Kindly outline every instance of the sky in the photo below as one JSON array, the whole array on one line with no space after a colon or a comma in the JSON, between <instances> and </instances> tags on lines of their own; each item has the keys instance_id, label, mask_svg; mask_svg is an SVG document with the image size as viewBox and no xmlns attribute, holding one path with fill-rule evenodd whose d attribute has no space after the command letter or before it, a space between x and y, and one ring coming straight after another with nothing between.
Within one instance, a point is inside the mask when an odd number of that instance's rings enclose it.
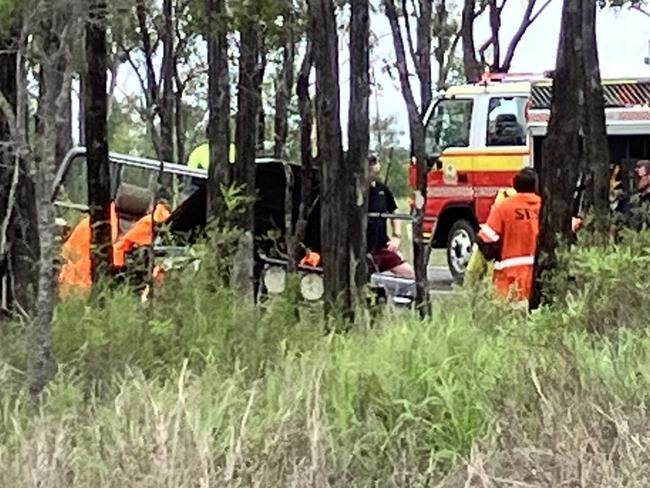
<instances>
[{"instance_id":1,"label":"sky","mask_svg":"<svg viewBox=\"0 0 650 488\"><path fill-rule=\"evenodd\" d=\"M602 78L633 77L650 77L650 66L644 64L644 56L650 56L648 44L650 40L650 18L636 11L608 9L597 13L597 35L601 72ZM560 31L562 0L552 0L549 5L529 28L516 50L510 73L541 73L554 68ZM407 113L397 82L384 75L380 80L383 89L379 94L381 117L392 115L396 116L401 130L406 132L408 127ZM502 15L501 46L504 51L519 25L527 3L525 0L508 0ZM388 22L384 15L375 15L372 19L372 28L382 39L377 56L394 59L393 49ZM475 42L478 46L489 37L490 33L487 15L480 18L475 27ZM347 115L347 99L350 93L346 86L342 86L342 113ZM408 137L406 133L401 140L405 142ZM375 107L371 102L371 115ZM544 3L538 0L538 4Z\"/></svg>"},{"instance_id":2,"label":"sky","mask_svg":"<svg viewBox=\"0 0 650 488\"><path fill-rule=\"evenodd\" d=\"M634 10L622 9L606 9L597 13L597 35L602 78L631 77L650 77L650 66L644 64L644 57L650 56L650 18ZM371 14L371 29L380 40L372 56L371 65L381 89L371 97L370 114L374 118L378 105L380 117L384 118L392 116L396 118L398 129L403 132L399 142L404 146L408 146L407 113L397 80L382 72L383 60L393 61L395 56L388 21L383 13ZM528 30L517 48L510 72L515 73L541 73L554 68L560 28L562 0L551 0L550 4ZM501 44L504 52L521 19L528 0L508 0L502 15ZM344 146L347 146L347 119L349 92L349 84L347 44L342 39L340 55L341 117ZM126 67L121 70L118 86L123 93L140 92L139 83L130 68ZM487 15L483 15L475 24L475 43L479 45L490 36ZM538 0L538 4L542 4L544 0Z\"/></svg>"}]
</instances>

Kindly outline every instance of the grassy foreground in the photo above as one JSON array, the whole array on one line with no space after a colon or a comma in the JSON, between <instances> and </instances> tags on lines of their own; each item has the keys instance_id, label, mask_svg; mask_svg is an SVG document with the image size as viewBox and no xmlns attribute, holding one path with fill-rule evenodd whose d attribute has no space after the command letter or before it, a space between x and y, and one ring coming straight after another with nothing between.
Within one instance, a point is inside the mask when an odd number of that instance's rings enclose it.
<instances>
[{"instance_id":1,"label":"grassy foreground","mask_svg":"<svg viewBox=\"0 0 650 488\"><path fill-rule=\"evenodd\" d=\"M283 300L273 300L257 310L246 306L228 290L212 289L209 269L169 282L158 296L153 315L124 289L105 293L101 306L73 298L59 304L55 318L54 351L60 368L39 405L32 404L23 390L25 363L24 325L17 323L2 328L0 346L0 487L178 487L247 486L344 487L364 486L521 487L650 487L650 335L648 331L650 234L629 235L618 247L588 245L563 257L564 272L554 278L558 302L525 318L473 289L459 299L436 302L434 319L423 322L406 312L387 312L371 327L361 323L350 333L324 335L319 310L304 307L299 320Z\"/></svg>"}]
</instances>

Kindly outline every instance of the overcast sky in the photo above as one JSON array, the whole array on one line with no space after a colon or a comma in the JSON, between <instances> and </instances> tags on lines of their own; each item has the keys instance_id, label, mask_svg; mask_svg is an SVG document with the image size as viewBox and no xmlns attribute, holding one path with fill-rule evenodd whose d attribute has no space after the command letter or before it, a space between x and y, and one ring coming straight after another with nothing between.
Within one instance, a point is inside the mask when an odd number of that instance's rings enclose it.
<instances>
[{"instance_id":1,"label":"overcast sky","mask_svg":"<svg viewBox=\"0 0 650 488\"><path fill-rule=\"evenodd\" d=\"M650 66L644 65L644 56L650 56L648 45L650 38L650 18L636 11L608 9L598 13L597 24L597 35L602 78L627 77L650 77ZM540 73L554 68L560 28L562 0L552 0L550 4L526 33L517 49L510 72ZM392 81L386 74L380 80L383 89L380 93L380 112L384 117L391 114L397 116L402 130L407 131L407 115L397 81ZM509 0L503 12L501 36L502 50L503 52L518 27L527 3L525 0ZM477 24L475 30L477 46L490 36L488 17L484 15ZM391 33L385 16L377 15L372 18L374 32L381 36ZM388 34L382 41L377 56L394 58L391 39ZM348 88L342 84L342 114L347 114ZM374 105L371 103L371 114L374 114ZM347 78L347 72L343 75Z\"/></svg>"},{"instance_id":2,"label":"overcast sky","mask_svg":"<svg viewBox=\"0 0 650 488\"><path fill-rule=\"evenodd\" d=\"M650 56L648 44L650 40L650 18L636 11L607 9L598 13L597 34L602 76L606 78L619 77L650 77L650 66L644 64L644 56ZM554 68L560 27L562 0L553 0L527 32L518 47L510 72L528 72L539 73ZM385 59L390 61L394 59L393 47L387 18L381 13L371 15L371 29L380 39L378 48L373 52L373 65L381 89L378 93L380 117L396 116L399 128L405 133L401 140L406 147L408 141L406 110L397 81L381 71ZM503 52L519 24L528 0L508 0L502 16L501 44ZM340 55L341 73L341 115L345 145L347 145L346 126L349 93L348 58L347 45L342 42ZM129 68L125 66L120 74L119 85L120 91L134 93L140 90L137 80ZM490 36L487 15L479 19L475 28L477 46ZM371 116L376 116L375 101L373 97L370 107Z\"/></svg>"}]
</instances>

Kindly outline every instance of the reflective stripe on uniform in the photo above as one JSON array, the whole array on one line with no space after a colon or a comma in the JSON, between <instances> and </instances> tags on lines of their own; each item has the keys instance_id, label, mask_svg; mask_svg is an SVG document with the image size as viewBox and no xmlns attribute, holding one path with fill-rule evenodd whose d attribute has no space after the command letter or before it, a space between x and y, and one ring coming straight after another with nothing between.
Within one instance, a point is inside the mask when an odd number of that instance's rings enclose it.
<instances>
[{"instance_id":1,"label":"reflective stripe on uniform","mask_svg":"<svg viewBox=\"0 0 650 488\"><path fill-rule=\"evenodd\" d=\"M480 227L480 233L484 236L489 240L493 242L497 242L500 238L499 234L487 224L482 224Z\"/></svg>"},{"instance_id":2,"label":"reflective stripe on uniform","mask_svg":"<svg viewBox=\"0 0 650 488\"><path fill-rule=\"evenodd\" d=\"M519 266L530 265L534 265L535 260L535 256L521 256L517 257L507 258L497 262L493 265L495 270L501 270L513 267Z\"/></svg>"}]
</instances>

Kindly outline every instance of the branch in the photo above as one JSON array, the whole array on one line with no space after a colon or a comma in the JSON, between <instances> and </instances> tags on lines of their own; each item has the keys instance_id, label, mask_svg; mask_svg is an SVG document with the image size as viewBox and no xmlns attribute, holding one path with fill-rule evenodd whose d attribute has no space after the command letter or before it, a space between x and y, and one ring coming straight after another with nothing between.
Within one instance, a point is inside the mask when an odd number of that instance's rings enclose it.
<instances>
[{"instance_id":1,"label":"branch","mask_svg":"<svg viewBox=\"0 0 650 488\"><path fill-rule=\"evenodd\" d=\"M508 47L504 61L500 69L505 72L509 71L510 67L512 63L517 46L530 26L550 4L552 0L547 0L533 16L532 13L537 0L530 0L528 4L519 27L515 33Z\"/></svg>"},{"instance_id":2,"label":"branch","mask_svg":"<svg viewBox=\"0 0 650 488\"><path fill-rule=\"evenodd\" d=\"M640 3L632 4L630 8L636 10L644 15L648 17L650 17L650 12L649 12L642 7Z\"/></svg>"},{"instance_id":3,"label":"branch","mask_svg":"<svg viewBox=\"0 0 650 488\"><path fill-rule=\"evenodd\" d=\"M552 0L546 0L546 2L540 8L530 19L528 25L532 24L546 8L550 4ZM650 15L650 14L646 14L649 15Z\"/></svg>"},{"instance_id":4,"label":"branch","mask_svg":"<svg viewBox=\"0 0 650 488\"><path fill-rule=\"evenodd\" d=\"M136 10L139 28L141 33L145 58L147 79L147 89L149 93L149 99L151 103L151 107L154 108L157 103L157 94L158 88L152 58L153 53L150 35L146 23L146 10L143 0L138 0L136 6Z\"/></svg>"},{"instance_id":5,"label":"branch","mask_svg":"<svg viewBox=\"0 0 650 488\"><path fill-rule=\"evenodd\" d=\"M3 269L6 258L8 243L7 233L15 205L16 197L16 193L19 181L20 167L18 158L16 156L15 161L13 175L8 197L6 214L4 219L0 228L0 270Z\"/></svg>"},{"instance_id":6,"label":"branch","mask_svg":"<svg viewBox=\"0 0 650 488\"><path fill-rule=\"evenodd\" d=\"M419 66L419 57L414 47L413 42L410 24L409 16L407 11L406 0L402 0L402 4L403 14L405 21L405 25L407 36L407 41L409 48L410 54L416 67Z\"/></svg>"},{"instance_id":7,"label":"branch","mask_svg":"<svg viewBox=\"0 0 650 488\"><path fill-rule=\"evenodd\" d=\"M0 89L0 111L4 117L6 121L10 132L13 139L16 134L16 116L14 112L13 108L10 103Z\"/></svg>"},{"instance_id":8,"label":"branch","mask_svg":"<svg viewBox=\"0 0 650 488\"><path fill-rule=\"evenodd\" d=\"M395 5L393 0L384 0L385 9L390 25L393 36L393 40L396 57L396 67L398 72L403 95L407 106L407 110L409 115L410 125L420 118L420 114L417 108L417 104L414 97L407 70L406 58L403 39L399 26Z\"/></svg>"},{"instance_id":9,"label":"branch","mask_svg":"<svg viewBox=\"0 0 650 488\"><path fill-rule=\"evenodd\" d=\"M454 38L448 52L447 57L447 61L444 65L440 67L439 79L438 84L438 89L442 88L446 84L449 73L450 65L451 60L457 47L457 45L460 39L460 35L461 34L457 33Z\"/></svg>"}]
</instances>

